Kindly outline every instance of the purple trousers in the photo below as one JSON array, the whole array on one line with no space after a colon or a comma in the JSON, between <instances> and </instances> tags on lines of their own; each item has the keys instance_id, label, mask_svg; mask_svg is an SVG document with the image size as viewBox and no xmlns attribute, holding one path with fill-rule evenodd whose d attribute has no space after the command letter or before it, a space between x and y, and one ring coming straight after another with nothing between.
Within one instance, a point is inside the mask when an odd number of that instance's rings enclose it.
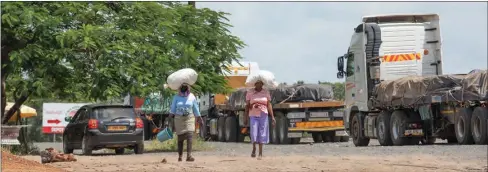
<instances>
[{"instance_id":1,"label":"purple trousers","mask_svg":"<svg viewBox=\"0 0 488 172\"><path fill-rule=\"evenodd\" d=\"M269 127L268 119L268 115L267 113L261 112L261 115L258 117L254 116L250 116L250 133L251 143L256 143L267 144L269 141L269 130L268 125Z\"/></svg>"}]
</instances>

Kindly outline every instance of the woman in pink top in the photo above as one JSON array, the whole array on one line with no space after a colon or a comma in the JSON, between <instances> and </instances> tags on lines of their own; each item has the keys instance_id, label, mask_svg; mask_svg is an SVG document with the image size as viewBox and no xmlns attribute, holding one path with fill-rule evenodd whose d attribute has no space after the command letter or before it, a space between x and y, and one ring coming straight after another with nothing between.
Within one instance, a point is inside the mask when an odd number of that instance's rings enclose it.
<instances>
[{"instance_id":1,"label":"woman in pink top","mask_svg":"<svg viewBox=\"0 0 488 172\"><path fill-rule=\"evenodd\" d=\"M246 104L245 115L250 117L250 136L253 147L251 157L256 157L256 144L259 144L259 154L258 159L262 159L262 152L263 144L267 144L269 142L268 113L271 117L273 127L275 124L275 120L272 108L270 101L271 100L269 91L264 89L263 88L263 81L259 81L255 83L255 88L247 91L246 96ZM247 126L247 116L244 122Z\"/></svg>"}]
</instances>

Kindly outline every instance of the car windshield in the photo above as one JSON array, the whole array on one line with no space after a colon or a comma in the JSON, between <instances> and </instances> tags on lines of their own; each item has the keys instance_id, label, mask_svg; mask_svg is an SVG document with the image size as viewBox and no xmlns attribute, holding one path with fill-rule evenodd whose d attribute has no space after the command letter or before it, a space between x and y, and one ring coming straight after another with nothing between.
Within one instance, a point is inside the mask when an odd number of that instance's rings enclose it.
<instances>
[{"instance_id":1,"label":"car windshield","mask_svg":"<svg viewBox=\"0 0 488 172\"><path fill-rule=\"evenodd\" d=\"M96 118L96 119L104 121L108 121L116 119L129 118L134 118L135 116L133 108L127 107L104 107L100 108L94 109L94 115Z\"/></svg>"}]
</instances>

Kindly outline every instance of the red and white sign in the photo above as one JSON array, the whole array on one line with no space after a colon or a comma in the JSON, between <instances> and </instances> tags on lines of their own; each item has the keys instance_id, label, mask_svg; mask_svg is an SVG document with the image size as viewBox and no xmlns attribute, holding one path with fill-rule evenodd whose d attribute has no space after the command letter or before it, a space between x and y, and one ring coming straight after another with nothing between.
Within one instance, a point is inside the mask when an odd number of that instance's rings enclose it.
<instances>
[{"instance_id":1,"label":"red and white sign","mask_svg":"<svg viewBox=\"0 0 488 172\"><path fill-rule=\"evenodd\" d=\"M68 116L69 116L73 117L76 113L79 108L88 103L44 103L43 106L43 133L50 134L56 134L63 133L65 126L69 123L67 122L66 122L64 118Z\"/></svg>"}]
</instances>

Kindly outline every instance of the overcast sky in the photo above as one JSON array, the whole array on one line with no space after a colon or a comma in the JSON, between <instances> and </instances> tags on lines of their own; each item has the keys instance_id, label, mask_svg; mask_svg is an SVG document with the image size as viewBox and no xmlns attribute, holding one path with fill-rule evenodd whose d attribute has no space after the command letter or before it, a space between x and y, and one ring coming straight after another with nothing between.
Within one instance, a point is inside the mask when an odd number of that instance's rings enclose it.
<instances>
[{"instance_id":1,"label":"overcast sky","mask_svg":"<svg viewBox=\"0 0 488 172\"><path fill-rule=\"evenodd\" d=\"M457 73L466 73L473 69L486 69L488 64L487 59L487 2L411 2L407 3L393 2L196 2L197 8L205 8L232 13L228 18L234 27L230 29L233 34L241 38L248 46L241 50L244 60L258 62L261 69L265 69L274 72L277 82L286 82L291 83L301 80L312 83L319 81L341 81L336 76L336 59L346 52L353 32L353 28L360 24L362 16L366 15L400 13L436 13L440 15L444 74Z\"/></svg>"}]
</instances>

